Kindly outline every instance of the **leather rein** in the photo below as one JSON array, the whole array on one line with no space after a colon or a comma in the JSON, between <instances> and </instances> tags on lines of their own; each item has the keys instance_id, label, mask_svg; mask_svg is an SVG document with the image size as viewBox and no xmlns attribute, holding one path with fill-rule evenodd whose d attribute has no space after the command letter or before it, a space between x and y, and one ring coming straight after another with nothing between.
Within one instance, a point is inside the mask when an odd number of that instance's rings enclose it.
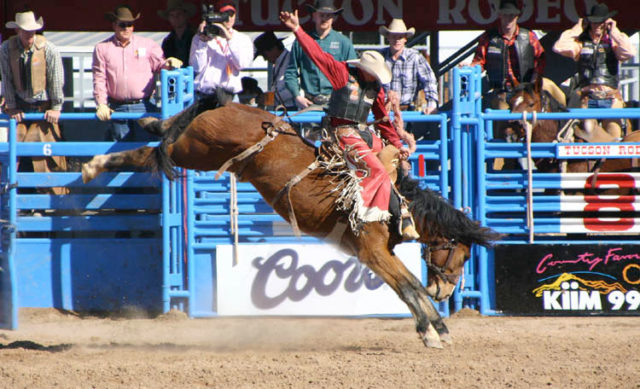
<instances>
[{"instance_id":1,"label":"leather rein","mask_svg":"<svg viewBox=\"0 0 640 389\"><path fill-rule=\"evenodd\" d=\"M453 259L453 254L459 243L455 239L451 239L438 245L429 245L427 250L424 251L423 258L424 259L428 269L439 277L445 282L455 284L458 277L462 274L447 274L446 269L450 264ZM441 251L443 250L449 250L447 260L443 266L439 266L434 264L431 259L432 252Z\"/></svg>"}]
</instances>

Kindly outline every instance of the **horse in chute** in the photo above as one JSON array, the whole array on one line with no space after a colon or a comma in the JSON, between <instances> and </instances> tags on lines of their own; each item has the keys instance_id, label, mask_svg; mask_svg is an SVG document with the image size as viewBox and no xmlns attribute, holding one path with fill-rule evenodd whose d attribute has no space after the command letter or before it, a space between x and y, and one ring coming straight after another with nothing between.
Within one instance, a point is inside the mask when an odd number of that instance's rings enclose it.
<instances>
[{"instance_id":1,"label":"horse in chute","mask_svg":"<svg viewBox=\"0 0 640 389\"><path fill-rule=\"evenodd\" d=\"M421 235L420 241L430 245L425 257L430 270L426 288L422 286L420 280L410 273L391 250L401 240L384 222L365 223L359 231L354 231L345 219L345 212L337 209L336 201L339 196L335 188L340 184L338 177L315 165L317 150L297 134L286 121L265 111L234 103L212 109L217 103L200 101L166 121L144 122L144 128L162 136L162 142L157 148L145 146L134 150L96 156L82 167L83 180L87 182L105 170L118 170L125 166L149 168L163 170L171 179L175 174L174 165L188 169L230 171L237 175L240 181L250 181L271 207L285 219L306 233L335 243L344 251L355 256L386 282L407 305L415 319L417 331L426 346L441 348L441 342L451 342L448 330L428 296L440 301L451 295L462 273L464 262L469 258L470 248L473 243L487 246L498 237L496 233L473 222L432 191L420 189L416 181L400 174L398 188L411 202L410 207Z\"/></svg>"},{"instance_id":2,"label":"horse in chute","mask_svg":"<svg viewBox=\"0 0 640 389\"><path fill-rule=\"evenodd\" d=\"M576 142L611 142L615 140L598 125L589 133L574 121L563 122L556 120L538 120L532 125L531 142L542 142L546 143L575 141ZM547 92L542 90L541 83L526 83L516 86L509 101L512 113L535 112L567 112L567 109ZM556 172L565 171L570 173L581 172L616 172L631 171L635 168L632 159L608 159L600 161L574 160L566 160L566 168L561 168L560 160L545 158L534 159L534 163L541 172ZM522 120L509 123L521 139L525 139L525 131ZM640 131L633 131L619 140L623 142L640 142ZM570 135L575 132L574 137Z\"/></svg>"}]
</instances>

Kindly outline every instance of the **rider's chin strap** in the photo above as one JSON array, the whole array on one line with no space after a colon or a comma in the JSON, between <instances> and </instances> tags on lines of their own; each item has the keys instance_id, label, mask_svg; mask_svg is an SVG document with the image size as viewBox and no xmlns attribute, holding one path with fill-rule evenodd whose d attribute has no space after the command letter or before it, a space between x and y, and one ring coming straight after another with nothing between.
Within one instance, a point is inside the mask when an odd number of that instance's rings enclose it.
<instances>
[{"instance_id":1,"label":"rider's chin strap","mask_svg":"<svg viewBox=\"0 0 640 389\"><path fill-rule=\"evenodd\" d=\"M532 123L527 121L527 111L524 110L522 120L523 126L525 130L527 151L527 174L528 178L527 199L527 225L529 232L529 243L534 243L534 229L533 206L533 195L532 191L533 187L533 181L532 177L533 163L531 147L532 128L537 122L537 118L535 110L532 112L533 118Z\"/></svg>"}]
</instances>

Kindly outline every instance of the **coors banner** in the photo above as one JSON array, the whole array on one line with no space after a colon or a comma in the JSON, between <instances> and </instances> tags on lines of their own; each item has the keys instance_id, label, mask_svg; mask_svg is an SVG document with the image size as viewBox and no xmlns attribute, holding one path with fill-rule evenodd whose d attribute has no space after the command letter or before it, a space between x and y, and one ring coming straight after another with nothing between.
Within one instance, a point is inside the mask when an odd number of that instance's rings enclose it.
<instances>
[{"instance_id":1,"label":"coors banner","mask_svg":"<svg viewBox=\"0 0 640 389\"><path fill-rule=\"evenodd\" d=\"M376 31L379 26L388 24L392 17L402 17L407 24L419 30L442 30L487 29L497 18L496 8L500 0L335 0L335 5L344 9L335 26L342 31ZM104 0L98 3L81 0L17 0L0 0L0 9L7 10L3 15L2 27L6 23L6 19L27 4L39 15L45 15L47 22L46 29L56 31L107 31L111 29L110 23L104 20L103 14L121 4L122 0ZM524 8L519 23L525 27L546 30L560 30L571 26L595 4L597 0L520 0ZM282 30L277 14L282 10L298 9L303 25L311 20L305 5L313 0L236 0L238 14L236 29L247 31ZM170 28L167 22L157 16L158 2L131 0L126 3L142 15L135 25L136 31L166 31ZM627 0L606 0L609 9L620 11L616 17L622 30L640 29L640 2ZM200 19L200 15L195 15L192 22L196 24ZM210 1L190 0L195 4Z\"/></svg>"}]
</instances>

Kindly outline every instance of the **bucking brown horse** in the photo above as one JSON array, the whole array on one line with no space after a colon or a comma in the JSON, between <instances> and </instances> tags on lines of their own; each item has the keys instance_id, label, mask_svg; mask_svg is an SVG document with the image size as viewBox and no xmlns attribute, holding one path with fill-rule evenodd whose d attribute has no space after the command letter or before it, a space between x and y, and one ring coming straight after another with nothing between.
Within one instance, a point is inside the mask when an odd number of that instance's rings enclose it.
<instances>
[{"instance_id":1,"label":"bucking brown horse","mask_svg":"<svg viewBox=\"0 0 640 389\"><path fill-rule=\"evenodd\" d=\"M216 170L234 172L241 181L250 181L273 209L291 223L296 220L299 228L306 233L335 243L345 252L354 255L387 283L407 305L414 316L418 333L426 346L442 348L441 342L451 342L448 330L428 296L440 301L450 296L462 272L471 244L489 245L497 236L493 231L479 226L433 192L420 189L416 181L400 175L400 188L409 200L423 242L430 244L424 255L430 269L426 289L393 253L393 248L401 239L384 222L366 223L355 233L345 221L345 212L336 208L338 177L313 164L316 159L316 148L304 140L281 118L261 110L233 103L210 110L212 104L201 101L167 121L147 123L144 129L162 135L161 146L155 148L146 146L133 150L97 156L82 166L83 181L87 182L105 170L119 170L126 166L139 167L146 166L164 171L171 178L174 174L173 166L205 171Z\"/></svg>"}]
</instances>

